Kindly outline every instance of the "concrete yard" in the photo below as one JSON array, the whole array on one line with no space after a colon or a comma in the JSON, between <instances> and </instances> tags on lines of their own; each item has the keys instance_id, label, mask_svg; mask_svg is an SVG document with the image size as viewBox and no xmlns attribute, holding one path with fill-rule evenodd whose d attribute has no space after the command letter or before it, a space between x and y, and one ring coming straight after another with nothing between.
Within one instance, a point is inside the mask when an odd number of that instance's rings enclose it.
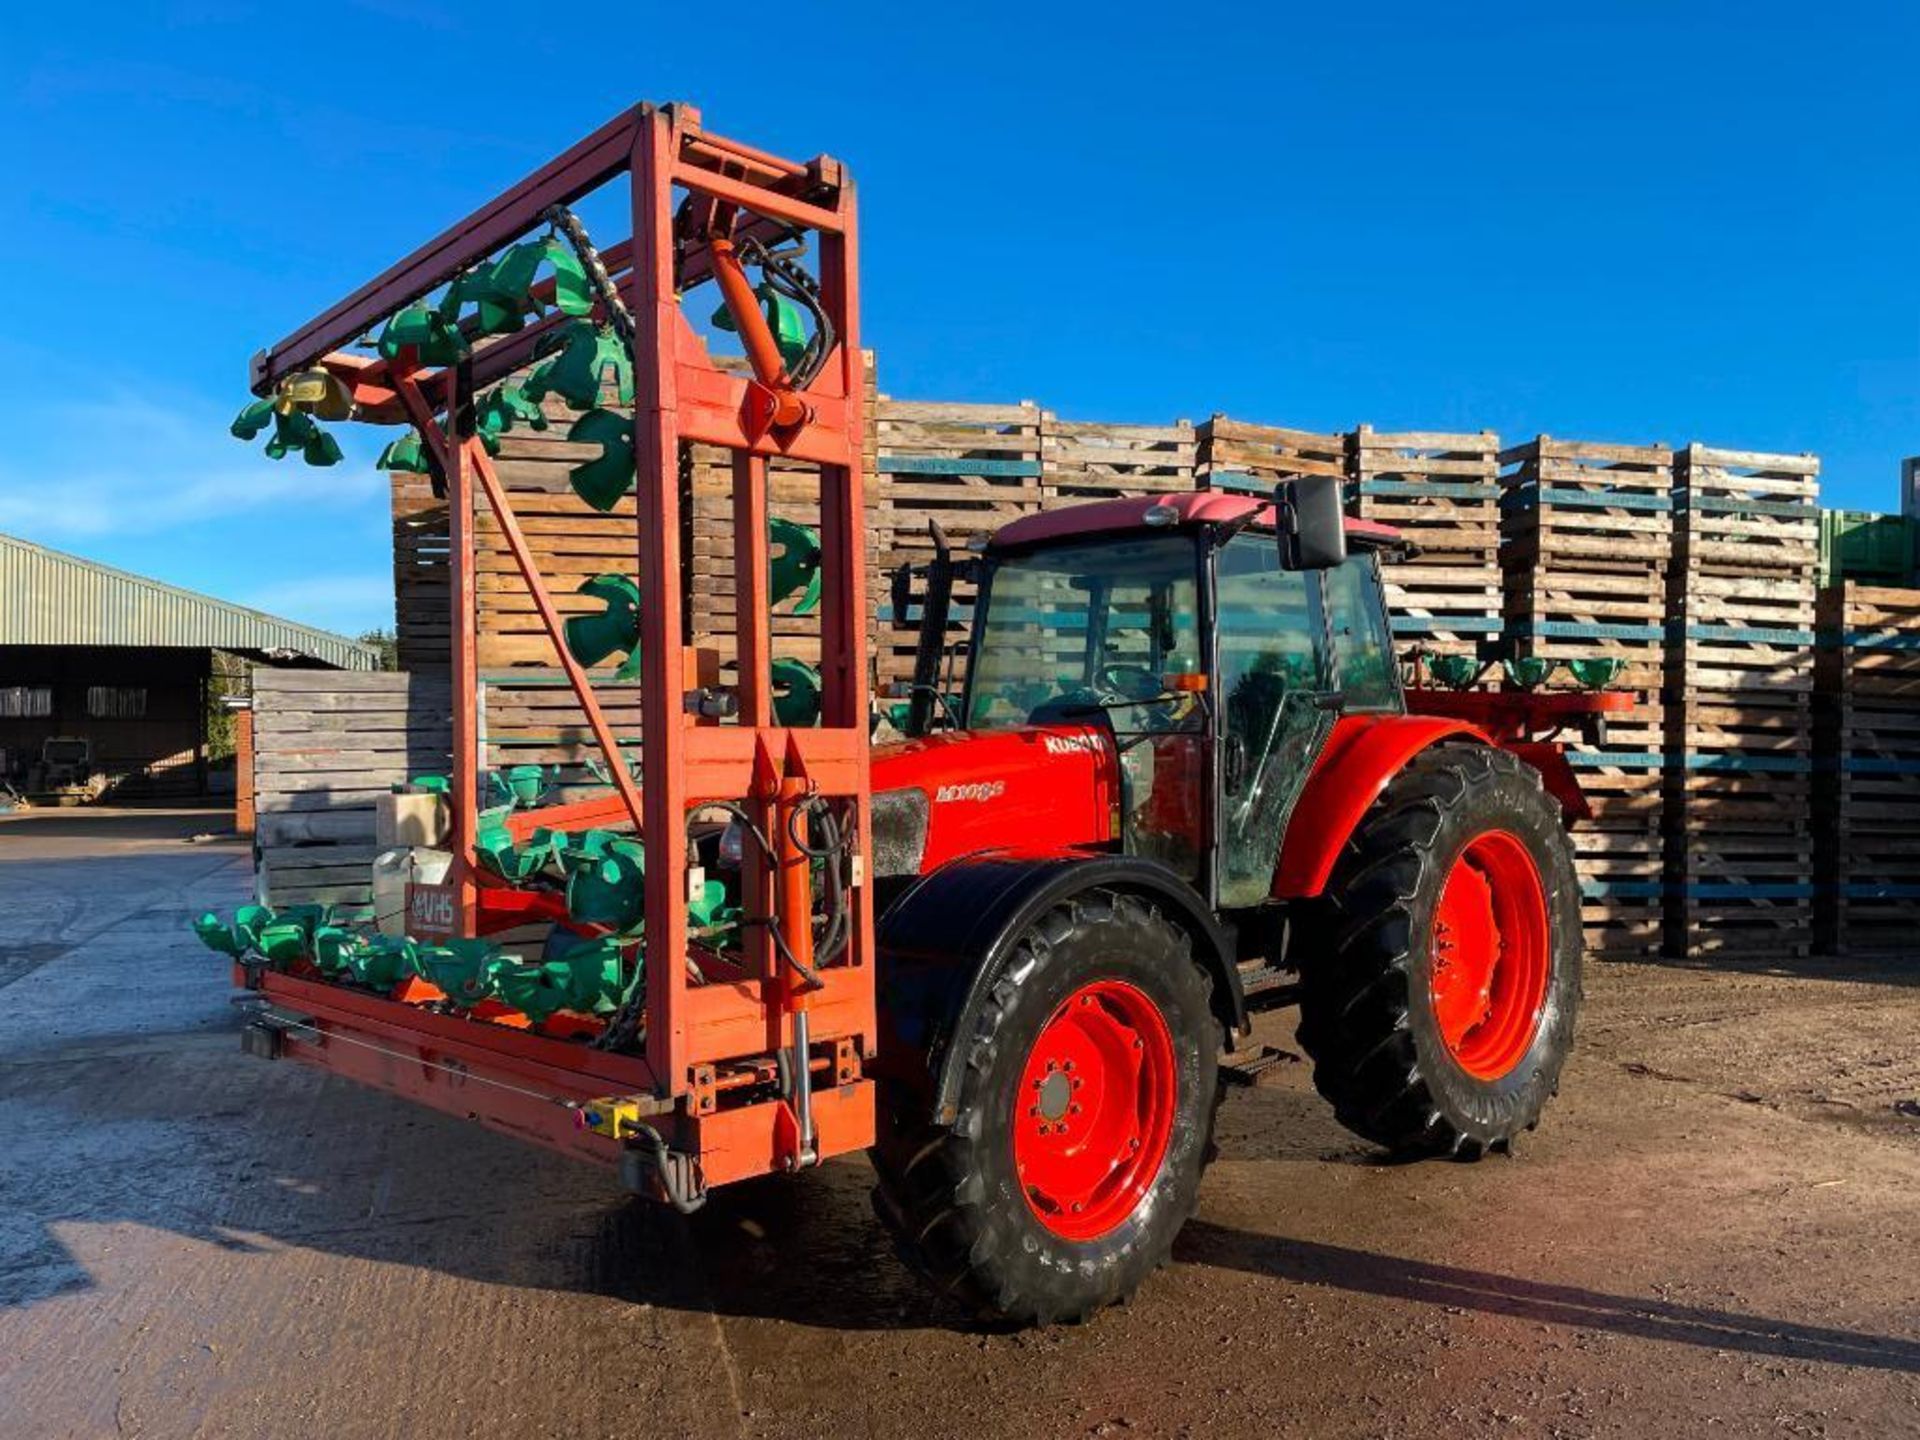
<instances>
[{"instance_id":1,"label":"concrete yard","mask_svg":"<svg viewBox=\"0 0 1920 1440\"><path fill-rule=\"evenodd\" d=\"M1592 966L1581 1038L1560 1099L1512 1160L1389 1167L1336 1127L1295 1063L1230 1096L1200 1210L1167 1269L1131 1304L1080 1328L993 1334L931 1299L898 1267L869 1212L864 1162L722 1194L690 1221L623 1201L608 1175L314 1074L241 1055L225 965L188 934L190 915L246 899L250 872L244 844L186 838L223 822L213 814L39 812L0 820L0 1437L433 1437L1323 1435L1885 1436L1920 1433L1920 967L1809 962L1789 976L1730 967ZM1265 1023L1270 1043L1291 1045L1291 1016Z\"/></svg>"}]
</instances>

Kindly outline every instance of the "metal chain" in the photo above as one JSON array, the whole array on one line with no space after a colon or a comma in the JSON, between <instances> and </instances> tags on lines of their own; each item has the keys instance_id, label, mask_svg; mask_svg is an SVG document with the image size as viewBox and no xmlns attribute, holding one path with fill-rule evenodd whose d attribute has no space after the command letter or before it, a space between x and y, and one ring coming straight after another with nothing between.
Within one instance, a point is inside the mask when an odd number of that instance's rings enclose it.
<instances>
[{"instance_id":1,"label":"metal chain","mask_svg":"<svg viewBox=\"0 0 1920 1440\"><path fill-rule=\"evenodd\" d=\"M631 349L637 336L635 322L599 254L578 217L565 205L553 205L546 210L543 217L565 237L581 262L607 314L609 323L619 338Z\"/></svg>"}]
</instances>

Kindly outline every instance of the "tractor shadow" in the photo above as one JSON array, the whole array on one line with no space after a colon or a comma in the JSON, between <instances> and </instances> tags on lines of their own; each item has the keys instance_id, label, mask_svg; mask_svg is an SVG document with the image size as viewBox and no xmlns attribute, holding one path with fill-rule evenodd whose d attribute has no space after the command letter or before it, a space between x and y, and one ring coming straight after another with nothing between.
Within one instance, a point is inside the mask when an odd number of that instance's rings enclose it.
<instances>
[{"instance_id":1,"label":"tractor shadow","mask_svg":"<svg viewBox=\"0 0 1920 1440\"><path fill-rule=\"evenodd\" d=\"M691 1217L638 1201L608 1201L609 1176L587 1165L531 1159L519 1144L431 1114L398 1112L379 1097L284 1066L259 1075L256 1061L202 1044L167 1056L117 1057L112 1080L54 1086L36 1095L39 1117L0 1166L0 1311L93 1288L89 1254L69 1254L57 1230L128 1222L216 1247L245 1269L293 1248L500 1286L843 1332L940 1330L984 1335L1000 1329L928 1291L899 1261L867 1201L872 1174L861 1159L839 1160L798 1178L764 1178L717 1192ZM1196 1218L1175 1243L1175 1270L1146 1285L1135 1311L1180 1305L1179 1269L1204 1266L1260 1281L1248 1303L1300 1286L1714 1350L1920 1375L1920 1339L1808 1325L1778 1317L1693 1306L1379 1254L1361 1248L1269 1235ZM329 1123L286 1122L320 1110ZM102 1124L96 1102L106 1102L116 1119ZM108 1172L123 1177L105 1191L96 1181Z\"/></svg>"},{"instance_id":2,"label":"tractor shadow","mask_svg":"<svg viewBox=\"0 0 1920 1440\"><path fill-rule=\"evenodd\" d=\"M1589 983L1604 975L1609 966L1616 963L1661 970L1901 987L1920 987L1920 967L1914 964L1914 951L1837 956L1825 953L1794 957L1752 956L1707 956L1687 958L1650 954L1624 962L1595 959L1588 960Z\"/></svg>"},{"instance_id":3,"label":"tractor shadow","mask_svg":"<svg viewBox=\"0 0 1920 1440\"><path fill-rule=\"evenodd\" d=\"M830 1181L825 1170L802 1180L757 1182L717 1195L694 1217L683 1218L637 1202L605 1217L597 1239L596 1292L640 1303L841 1330L937 1328L987 1334L996 1328L922 1289L896 1260L876 1221L864 1214L865 1167L842 1166ZM1197 1219L1187 1225L1174 1249L1175 1267L1202 1266L1241 1273L1289 1287L1310 1286L1388 1300L1712 1350L1920 1375L1920 1339L1808 1325L1777 1317L1694 1306L1380 1254L1357 1248L1256 1233ZM1154 1307L1156 1282L1149 1281L1135 1306Z\"/></svg>"},{"instance_id":4,"label":"tractor shadow","mask_svg":"<svg viewBox=\"0 0 1920 1440\"><path fill-rule=\"evenodd\" d=\"M1807 1325L1776 1318L1672 1303L1400 1258L1342 1246L1254 1233L1195 1219L1187 1226L1175 1248L1176 1262L1238 1271L1291 1285L1303 1285L1641 1339L1799 1361L1815 1361L1911 1374L1920 1373L1920 1340Z\"/></svg>"},{"instance_id":5,"label":"tractor shadow","mask_svg":"<svg viewBox=\"0 0 1920 1440\"><path fill-rule=\"evenodd\" d=\"M770 1319L830 1330L849 1331L938 1329L964 1333L993 1331L959 1304L934 1295L900 1261L867 1200L872 1178L865 1163L845 1160L796 1178L771 1177L716 1190L698 1212L686 1217L637 1199L603 1213L590 1249L586 1286L594 1293L635 1303L729 1317Z\"/></svg>"}]
</instances>

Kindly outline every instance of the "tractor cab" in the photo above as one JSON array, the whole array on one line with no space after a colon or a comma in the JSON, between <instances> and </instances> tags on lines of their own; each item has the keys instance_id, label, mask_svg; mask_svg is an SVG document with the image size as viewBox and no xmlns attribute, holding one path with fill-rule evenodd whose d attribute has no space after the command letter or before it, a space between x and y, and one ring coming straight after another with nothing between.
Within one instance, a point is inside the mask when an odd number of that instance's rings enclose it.
<instances>
[{"instance_id":1,"label":"tractor cab","mask_svg":"<svg viewBox=\"0 0 1920 1440\"><path fill-rule=\"evenodd\" d=\"M1316 523L1293 506L1218 491L1089 505L1021 520L999 532L977 566L979 590L966 687L953 718L968 735L1091 730L1108 741L1118 764L1107 839L1124 853L1153 859L1183 878L1220 910L1258 905L1270 896L1287 822L1334 724L1343 715L1404 710L1377 570L1379 549L1393 542L1390 531L1340 526L1338 511Z\"/></svg>"}]
</instances>

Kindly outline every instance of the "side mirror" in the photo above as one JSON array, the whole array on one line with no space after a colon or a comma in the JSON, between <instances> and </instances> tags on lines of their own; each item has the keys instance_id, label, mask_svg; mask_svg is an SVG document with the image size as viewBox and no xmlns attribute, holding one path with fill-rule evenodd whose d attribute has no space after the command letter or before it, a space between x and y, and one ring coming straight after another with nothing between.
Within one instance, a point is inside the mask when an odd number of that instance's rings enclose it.
<instances>
[{"instance_id":1,"label":"side mirror","mask_svg":"<svg viewBox=\"0 0 1920 1440\"><path fill-rule=\"evenodd\" d=\"M1342 508L1339 479L1331 476L1300 476L1275 487L1278 539L1282 564L1290 570L1320 570L1338 567L1347 557L1345 519Z\"/></svg>"}]
</instances>

